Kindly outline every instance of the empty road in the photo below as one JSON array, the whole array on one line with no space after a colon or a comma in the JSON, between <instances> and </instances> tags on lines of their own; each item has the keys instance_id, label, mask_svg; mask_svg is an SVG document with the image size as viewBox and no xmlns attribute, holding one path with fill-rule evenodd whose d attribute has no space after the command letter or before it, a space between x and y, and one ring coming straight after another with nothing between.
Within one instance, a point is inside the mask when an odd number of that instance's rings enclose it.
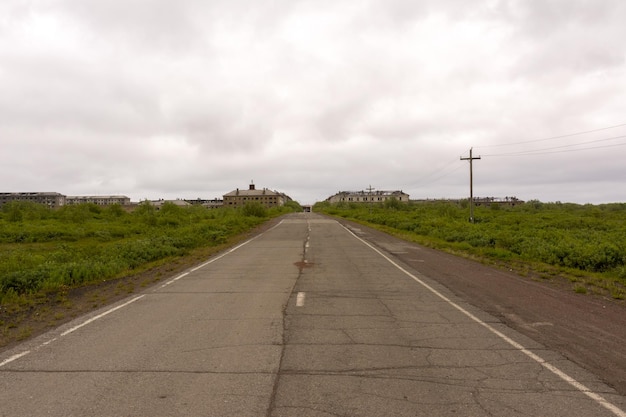
<instances>
[{"instance_id":1,"label":"empty road","mask_svg":"<svg viewBox=\"0 0 626 417\"><path fill-rule=\"evenodd\" d=\"M422 272L420 258L406 263L367 239L355 229L318 215L302 213L284 217L274 227L188 271L137 294L6 351L0 353L0 416L313 416L531 416L626 417L626 399L598 377L462 299Z\"/></svg>"}]
</instances>

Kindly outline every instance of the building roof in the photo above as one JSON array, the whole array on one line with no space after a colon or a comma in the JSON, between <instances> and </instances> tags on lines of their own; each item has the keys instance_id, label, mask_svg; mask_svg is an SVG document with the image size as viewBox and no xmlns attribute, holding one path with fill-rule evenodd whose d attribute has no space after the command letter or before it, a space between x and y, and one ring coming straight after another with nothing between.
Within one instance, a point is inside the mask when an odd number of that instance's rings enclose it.
<instances>
[{"instance_id":1,"label":"building roof","mask_svg":"<svg viewBox=\"0 0 626 417\"><path fill-rule=\"evenodd\" d=\"M64 198L64 195L57 192L0 192L0 195L7 196L63 196Z\"/></svg>"},{"instance_id":2,"label":"building roof","mask_svg":"<svg viewBox=\"0 0 626 417\"><path fill-rule=\"evenodd\" d=\"M341 191L334 195L352 195L373 196L382 196L405 195L409 195L401 191L394 191L376 190L370 191L372 192L366 191Z\"/></svg>"},{"instance_id":3,"label":"building roof","mask_svg":"<svg viewBox=\"0 0 626 417\"><path fill-rule=\"evenodd\" d=\"M224 197L231 196L262 196L267 195L271 196L278 195L284 195L278 192L267 189L255 190L257 189L251 190L242 190L236 189L224 195Z\"/></svg>"},{"instance_id":4,"label":"building roof","mask_svg":"<svg viewBox=\"0 0 626 417\"><path fill-rule=\"evenodd\" d=\"M68 199L129 199L129 197L122 195L100 195L96 196L67 196Z\"/></svg>"},{"instance_id":5,"label":"building roof","mask_svg":"<svg viewBox=\"0 0 626 417\"><path fill-rule=\"evenodd\" d=\"M172 200L158 199L160 200L155 200L149 201L150 204L154 206L159 207L167 203L173 204L177 206L184 207L190 206L192 205L184 200L176 199L177 200Z\"/></svg>"}]
</instances>

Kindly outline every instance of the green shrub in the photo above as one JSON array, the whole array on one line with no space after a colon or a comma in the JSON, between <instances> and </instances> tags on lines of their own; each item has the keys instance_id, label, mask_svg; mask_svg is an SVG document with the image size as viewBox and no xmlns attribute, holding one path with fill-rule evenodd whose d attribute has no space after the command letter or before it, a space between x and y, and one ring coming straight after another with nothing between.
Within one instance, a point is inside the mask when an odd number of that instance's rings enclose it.
<instances>
[{"instance_id":1,"label":"green shrub","mask_svg":"<svg viewBox=\"0 0 626 417\"><path fill-rule=\"evenodd\" d=\"M264 221L267 217L280 214L282 209L260 210L253 206L245 210L222 209L211 210L201 207L180 207L166 204L158 211L148 203L141 203L133 213L127 213L119 206L103 208L91 205L68 206L53 212L42 205L43 211L31 204L4 205L0 213L0 301L43 290L50 290L86 284L116 277L155 261L184 255L197 248L225 243L230 237L248 230ZM7 216L13 212L20 213L20 221L8 221Z\"/></svg>"},{"instance_id":2,"label":"green shrub","mask_svg":"<svg viewBox=\"0 0 626 417\"><path fill-rule=\"evenodd\" d=\"M410 232L425 238L435 246L451 245L455 248L497 259L515 259L546 264L591 273L605 273L626 282L626 204L616 204L595 206L589 205L584 206L568 203L543 203L535 200L515 207L497 206L475 207L476 224L470 224L467 220L467 201L412 203L404 206L403 211L386 204L373 206L353 204L317 204L314 209L320 212Z\"/></svg>"},{"instance_id":3,"label":"green shrub","mask_svg":"<svg viewBox=\"0 0 626 417\"><path fill-rule=\"evenodd\" d=\"M287 202L286 202L284 206L289 209L293 212L302 212L303 210L303 208L298 202L291 200Z\"/></svg>"},{"instance_id":4,"label":"green shrub","mask_svg":"<svg viewBox=\"0 0 626 417\"><path fill-rule=\"evenodd\" d=\"M242 207L241 211L244 216L249 216L263 218L267 217L268 215L266 207L261 204L257 202L248 202Z\"/></svg>"}]
</instances>

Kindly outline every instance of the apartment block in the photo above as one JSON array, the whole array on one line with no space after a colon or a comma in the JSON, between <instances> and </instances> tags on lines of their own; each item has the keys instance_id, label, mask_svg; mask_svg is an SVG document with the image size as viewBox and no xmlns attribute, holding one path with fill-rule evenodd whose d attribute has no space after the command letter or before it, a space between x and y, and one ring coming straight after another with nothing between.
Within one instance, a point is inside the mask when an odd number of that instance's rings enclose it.
<instances>
[{"instance_id":1,"label":"apartment block","mask_svg":"<svg viewBox=\"0 0 626 417\"><path fill-rule=\"evenodd\" d=\"M257 190L254 184L252 182L247 190L236 189L228 193L223 196L223 207L240 207L250 202L256 202L266 207L272 207L281 206L292 199L285 194L277 191L272 191L266 188L260 189Z\"/></svg>"},{"instance_id":2,"label":"apartment block","mask_svg":"<svg viewBox=\"0 0 626 417\"><path fill-rule=\"evenodd\" d=\"M362 203L382 203L393 198L401 202L409 202L409 195L401 191L386 191L378 190L376 191L341 191L325 200L331 203L347 202Z\"/></svg>"},{"instance_id":3,"label":"apartment block","mask_svg":"<svg viewBox=\"0 0 626 417\"><path fill-rule=\"evenodd\" d=\"M64 206L66 203L66 196L56 192L4 192L0 194L0 207L7 203L15 201L23 201L43 204L51 208L56 208Z\"/></svg>"},{"instance_id":4,"label":"apartment block","mask_svg":"<svg viewBox=\"0 0 626 417\"><path fill-rule=\"evenodd\" d=\"M117 204L122 205L130 205L130 198L126 196L120 195L113 195L109 196L66 196L66 204L71 205L89 203L95 204L101 206L105 206Z\"/></svg>"}]
</instances>

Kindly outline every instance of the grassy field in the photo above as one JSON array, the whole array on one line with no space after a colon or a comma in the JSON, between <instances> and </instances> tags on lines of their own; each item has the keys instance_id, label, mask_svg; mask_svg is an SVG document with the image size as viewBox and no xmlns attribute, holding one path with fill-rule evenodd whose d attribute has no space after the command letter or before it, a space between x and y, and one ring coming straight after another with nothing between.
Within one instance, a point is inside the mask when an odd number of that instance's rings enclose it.
<instances>
[{"instance_id":1,"label":"grassy field","mask_svg":"<svg viewBox=\"0 0 626 417\"><path fill-rule=\"evenodd\" d=\"M259 205L251 204L239 209L221 209L211 210L198 206L183 208L167 203L159 210L148 204L142 204L130 214L119 206L101 207L91 204L66 206L56 211L37 204L16 202L2 206L0 213L0 307L29 305L43 294L97 283L137 273L157 263L179 258L198 248L220 245L232 237L245 232L274 216L301 209L297 203L269 210Z\"/></svg>"},{"instance_id":2,"label":"grassy field","mask_svg":"<svg viewBox=\"0 0 626 417\"><path fill-rule=\"evenodd\" d=\"M476 207L474 213L475 223L469 223L469 202L426 202L403 204L397 201L391 201L381 205L337 204L319 203L314 207L315 211L358 221L421 244L512 268L523 274L531 274L547 279L558 275L570 280L575 291L580 293L591 292L606 294L615 299L624 299L626 295L626 204L582 205L531 201L515 207L505 207L498 205Z\"/></svg>"},{"instance_id":3,"label":"grassy field","mask_svg":"<svg viewBox=\"0 0 626 417\"><path fill-rule=\"evenodd\" d=\"M302 210L296 202L280 209L267 210L257 204L242 208L209 210L195 206L185 208L166 203L159 211L145 203L129 214L117 205L105 208L87 204L52 210L36 204L14 203L0 208L0 347L29 337L132 292L139 286L147 285L204 259L271 218L287 212ZM395 200L382 205L316 204L315 211L354 220L417 243L515 270L522 275L542 279L561 277L569 280L574 291L581 293L595 293L623 300L626 296L626 204L589 205L531 202L515 207L478 207L475 211L475 224L468 223L469 210L467 201L458 203L437 202L402 204Z\"/></svg>"}]
</instances>

